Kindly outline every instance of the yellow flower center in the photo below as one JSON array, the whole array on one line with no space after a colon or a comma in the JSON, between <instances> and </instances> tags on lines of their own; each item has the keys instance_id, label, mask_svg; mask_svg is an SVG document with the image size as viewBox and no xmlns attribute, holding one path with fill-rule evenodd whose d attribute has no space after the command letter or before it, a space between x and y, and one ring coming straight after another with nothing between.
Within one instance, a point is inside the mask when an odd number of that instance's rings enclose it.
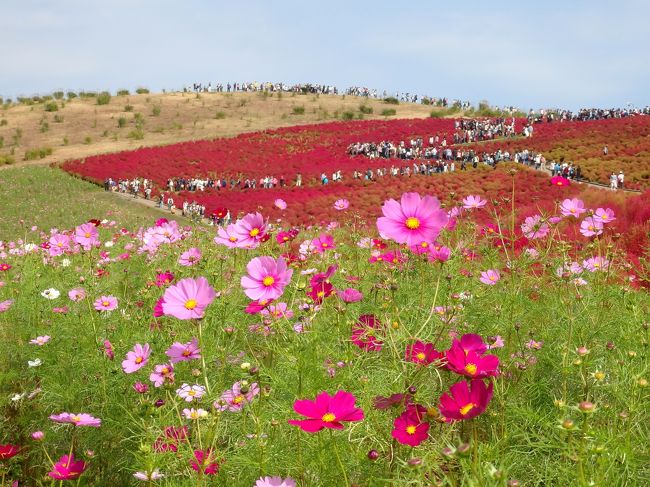
<instances>
[{"instance_id":1,"label":"yellow flower center","mask_svg":"<svg viewBox=\"0 0 650 487\"><path fill-rule=\"evenodd\" d=\"M324 248L328 247L328 244L326 242L322 242L324 243L321 243L321 246Z\"/></svg>"},{"instance_id":2,"label":"yellow flower center","mask_svg":"<svg viewBox=\"0 0 650 487\"><path fill-rule=\"evenodd\" d=\"M88 238L92 235L88 232L87 232L84 234L86 238Z\"/></svg>"},{"instance_id":3,"label":"yellow flower center","mask_svg":"<svg viewBox=\"0 0 650 487\"><path fill-rule=\"evenodd\" d=\"M102 305L106 307L110 305L111 304L107 301L102 301Z\"/></svg>"},{"instance_id":4,"label":"yellow flower center","mask_svg":"<svg viewBox=\"0 0 650 487\"><path fill-rule=\"evenodd\" d=\"M231 401L235 404L239 404L243 402L245 398L244 397L243 395L238 395Z\"/></svg>"},{"instance_id":5,"label":"yellow flower center","mask_svg":"<svg viewBox=\"0 0 650 487\"><path fill-rule=\"evenodd\" d=\"M422 246L420 247L427 248L429 244L426 242L422 242L421 245Z\"/></svg>"},{"instance_id":6,"label":"yellow flower center","mask_svg":"<svg viewBox=\"0 0 650 487\"><path fill-rule=\"evenodd\" d=\"M334 414L332 413L326 413L321 418L323 422L329 423L334 422L336 418Z\"/></svg>"},{"instance_id":7,"label":"yellow flower center","mask_svg":"<svg viewBox=\"0 0 650 487\"><path fill-rule=\"evenodd\" d=\"M75 422L77 422L81 421L81 420L80 416L74 415L70 417L71 420Z\"/></svg>"},{"instance_id":8,"label":"yellow flower center","mask_svg":"<svg viewBox=\"0 0 650 487\"><path fill-rule=\"evenodd\" d=\"M169 369L166 367L165 367L161 369L161 375L165 375L169 373Z\"/></svg>"},{"instance_id":9,"label":"yellow flower center","mask_svg":"<svg viewBox=\"0 0 650 487\"><path fill-rule=\"evenodd\" d=\"M476 365L472 363L468 363L465 367L464 369L468 374L472 375L472 376L476 374L477 370L477 366Z\"/></svg>"},{"instance_id":10,"label":"yellow flower center","mask_svg":"<svg viewBox=\"0 0 650 487\"><path fill-rule=\"evenodd\" d=\"M185 349L182 353L182 354L184 357L188 357L191 353L188 349Z\"/></svg>"},{"instance_id":11,"label":"yellow flower center","mask_svg":"<svg viewBox=\"0 0 650 487\"><path fill-rule=\"evenodd\" d=\"M419 228L421 224L419 219L415 217L410 217L406 220L405 224L407 228L412 230L417 229Z\"/></svg>"},{"instance_id":12,"label":"yellow flower center","mask_svg":"<svg viewBox=\"0 0 650 487\"><path fill-rule=\"evenodd\" d=\"M229 236L229 241L232 242L236 242L237 240L237 238L233 236L231 236L230 238Z\"/></svg>"},{"instance_id":13,"label":"yellow flower center","mask_svg":"<svg viewBox=\"0 0 650 487\"><path fill-rule=\"evenodd\" d=\"M138 364L142 363L143 359L143 358L139 356L135 359L135 363Z\"/></svg>"},{"instance_id":14,"label":"yellow flower center","mask_svg":"<svg viewBox=\"0 0 650 487\"><path fill-rule=\"evenodd\" d=\"M61 243L60 241L57 245L58 247L62 247L63 245L62 241Z\"/></svg>"},{"instance_id":15,"label":"yellow flower center","mask_svg":"<svg viewBox=\"0 0 650 487\"><path fill-rule=\"evenodd\" d=\"M464 416L468 414L475 406L473 403L470 403L459 409L460 414Z\"/></svg>"},{"instance_id":16,"label":"yellow flower center","mask_svg":"<svg viewBox=\"0 0 650 487\"><path fill-rule=\"evenodd\" d=\"M188 396L194 396L196 395L196 391L192 390L189 390L187 393Z\"/></svg>"},{"instance_id":17,"label":"yellow flower center","mask_svg":"<svg viewBox=\"0 0 650 487\"><path fill-rule=\"evenodd\" d=\"M257 236L260 232L259 228L253 228L249 233L250 236L253 237Z\"/></svg>"},{"instance_id":18,"label":"yellow flower center","mask_svg":"<svg viewBox=\"0 0 650 487\"><path fill-rule=\"evenodd\" d=\"M416 358L421 361L425 359L426 357L424 353L422 352L421 352L416 355Z\"/></svg>"},{"instance_id":19,"label":"yellow flower center","mask_svg":"<svg viewBox=\"0 0 650 487\"><path fill-rule=\"evenodd\" d=\"M275 282L275 278L271 276L266 276L263 280L263 285L267 287L272 286Z\"/></svg>"},{"instance_id":20,"label":"yellow flower center","mask_svg":"<svg viewBox=\"0 0 650 487\"><path fill-rule=\"evenodd\" d=\"M198 413L196 411L192 411L190 414L190 417L193 419L197 419L198 417Z\"/></svg>"},{"instance_id":21,"label":"yellow flower center","mask_svg":"<svg viewBox=\"0 0 650 487\"><path fill-rule=\"evenodd\" d=\"M495 281L496 280L496 276L494 275L490 275L489 278L491 281Z\"/></svg>"},{"instance_id":22,"label":"yellow flower center","mask_svg":"<svg viewBox=\"0 0 650 487\"><path fill-rule=\"evenodd\" d=\"M603 215L600 217L604 220L607 220L607 215Z\"/></svg>"},{"instance_id":23,"label":"yellow flower center","mask_svg":"<svg viewBox=\"0 0 650 487\"><path fill-rule=\"evenodd\" d=\"M198 304L196 300L194 299L190 299L186 301L185 305L184 305L186 309L191 310L192 310L197 307Z\"/></svg>"},{"instance_id":24,"label":"yellow flower center","mask_svg":"<svg viewBox=\"0 0 650 487\"><path fill-rule=\"evenodd\" d=\"M416 426L412 425L410 425L406 427L406 432L410 435L411 435L415 434L416 430Z\"/></svg>"}]
</instances>

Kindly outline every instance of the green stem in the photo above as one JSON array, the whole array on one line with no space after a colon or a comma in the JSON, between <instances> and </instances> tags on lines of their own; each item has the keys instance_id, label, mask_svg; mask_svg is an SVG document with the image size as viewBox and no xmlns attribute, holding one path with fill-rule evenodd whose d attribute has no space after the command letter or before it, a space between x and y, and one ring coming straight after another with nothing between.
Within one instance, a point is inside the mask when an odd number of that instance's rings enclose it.
<instances>
[{"instance_id":1,"label":"green stem","mask_svg":"<svg viewBox=\"0 0 650 487\"><path fill-rule=\"evenodd\" d=\"M341 458L338 449L337 443L335 440L331 430L330 431L330 435L334 448L338 464L340 468L345 482L345 486L348 487L350 486L346 472L341 460Z\"/></svg>"}]
</instances>

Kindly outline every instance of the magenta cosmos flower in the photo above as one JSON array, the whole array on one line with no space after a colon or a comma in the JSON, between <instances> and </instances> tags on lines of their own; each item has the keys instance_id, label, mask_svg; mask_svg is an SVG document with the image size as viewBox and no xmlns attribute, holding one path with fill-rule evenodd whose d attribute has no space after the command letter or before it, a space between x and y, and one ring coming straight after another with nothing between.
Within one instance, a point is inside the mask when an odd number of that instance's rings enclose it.
<instances>
[{"instance_id":1,"label":"magenta cosmos flower","mask_svg":"<svg viewBox=\"0 0 650 487\"><path fill-rule=\"evenodd\" d=\"M333 237L331 235L321 234L320 236L312 240L312 244L314 247L315 252L320 253L324 253L325 251L335 249L336 247Z\"/></svg>"},{"instance_id":2,"label":"magenta cosmos flower","mask_svg":"<svg viewBox=\"0 0 650 487\"><path fill-rule=\"evenodd\" d=\"M315 401L309 400L296 400L293 407L295 412L310 419L302 420L288 420L289 424L300 427L303 431L310 432L318 432L324 428L335 429L344 429L343 422L354 422L364 420L364 415L363 410L355 407L355 403L356 399L354 395L342 390L338 390L334 396L330 396L326 391L322 392L317 396Z\"/></svg>"},{"instance_id":3,"label":"magenta cosmos flower","mask_svg":"<svg viewBox=\"0 0 650 487\"><path fill-rule=\"evenodd\" d=\"M137 342L132 351L127 352L127 358L122 363L123 371L128 374L135 372L147 364L151 351L149 344L142 345Z\"/></svg>"},{"instance_id":4,"label":"magenta cosmos flower","mask_svg":"<svg viewBox=\"0 0 650 487\"><path fill-rule=\"evenodd\" d=\"M270 477L266 476L258 479L253 487L296 487L296 483L294 479L288 477L284 479L278 476Z\"/></svg>"},{"instance_id":5,"label":"magenta cosmos flower","mask_svg":"<svg viewBox=\"0 0 650 487\"><path fill-rule=\"evenodd\" d=\"M80 426L101 427L101 419L96 418L90 415L85 413L80 413L76 414L64 412L57 415L51 415L49 418L53 421L59 423L67 423L72 424L76 426Z\"/></svg>"},{"instance_id":6,"label":"magenta cosmos flower","mask_svg":"<svg viewBox=\"0 0 650 487\"><path fill-rule=\"evenodd\" d=\"M102 296L94 302L94 308L98 311L112 311L118 308L118 300L113 296Z\"/></svg>"},{"instance_id":7,"label":"magenta cosmos flower","mask_svg":"<svg viewBox=\"0 0 650 487\"><path fill-rule=\"evenodd\" d=\"M568 186L571 184L569 179L563 177L558 175L551 178L551 184L555 186L561 186L559 187Z\"/></svg>"},{"instance_id":8,"label":"magenta cosmos flower","mask_svg":"<svg viewBox=\"0 0 650 487\"><path fill-rule=\"evenodd\" d=\"M473 418L483 413L487 407L493 395L493 382L488 386L481 380L471 380L471 389L465 381L459 382L451 386L449 393L444 393L440 398L439 409L441 414L445 417L452 420L465 420Z\"/></svg>"},{"instance_id":9,"label":"magenta cosmos flower","mask_svg":"<svg viewBox=\"0 0 650 487\"><path fill-rule=\"evenodd\" d=\"M466 351L462 346L460 341L454 340L450 349L446 351L447 368L455 373L472 378L484 378L498 375L499 358L494 355L486 355L472 351Z\"/></svg>"},{"instance_id":10,"label":"magenta cosmos flower","mask_svg":"<svg viewBox=\"0 0 650 487\"><path fill-rule=\"evenodd\" d=\"M476 209L484 207L487 203L487 200L482 199L480 196L474 195L470 195L463 199L463 209Z\"/></svg>"},{"instance_id":11,"label":"magenta cosmos flower","mask_svg":"<svg viewBox=\"0 0 650 487\"><path fill-rule=\"evenodd\" d=\"M577 218L578 216L587 211L582 200L575 198L571 199L566 199L561 203L560 208L561 214L564 216L573 216Z\"/></svg>"},{"instance_id":12,"label":"magenta cosmos flower","mask_svg":"<svg viewBox=\"0 0 650 487\"><path fill-rule=\"evenodd\" d=\"M602 234L603 232L603 223L597 220L594 217L590 216L584 219L581 223L580 228L580 233L586 237L589 237Z\"/></svg>"},{"instance_id":13,"label":"magenta cosmos flower","mask_svg":"<svg viewBox=\"0 0 650 487\"><path fill-rule=\"evenodd\" d=\"M436 350L433 344L429 343L424 343L419 340L407 346L405 355L405 359L410 362L422 365L428 365L432 363L437 362L444 358L444 354Z\"/></svg>"},{"instance_id":14,"label":"magenta cosmos flower","mask_svg":"<svg viewBox=\"0 0 650 487\"><path fill-rule=\"evenodd\" d=\"M79 478L86 468L86 463L81 460L75 461L73 454L62 456L53 466L52 470L47 474L51 477L57 480L74 480Z\"/></svg>"},{"instance_id":15,"label":"magenta cosmos flower","mask_svg":"<svg viewBox=\"0 0 650 487\"><path fill-rule=\"evenodd\" d=\"M279 209L281 210L285 210L287 207L287 202L282 199L279 198L274 201L274 205Z\"/></svg>"},{"instance_id":16,"label":"magenta cosmos flower","mask_svg":"<svg viewBox=\"0 0 650 487\"><path fill-rule=\"evenodd\" d=\"M82 246L85 250L89 250L94 246L98 246L100 242L98 236L98 232L95 226L91 223L86 223L75 228L74 241L78 244Z\"/></svg>"},{"instance_id":17,"label":"magenta cosmos flower","mask_svg":"<svg viewBox=\"0 0 650 487\"><path fill-rule=\"evenodd\" d=\"M377 337L377 334L382 332L383 326L379 320L373 315L364 314L360 316L357 322L352 326L351 341L358 347L364 350L373 351L380 351L383 346L383 341Z\"/></svg>"},{"instance_id":18,"label":"magenta cosmos flower","mask_svg":"<svg viewBox=\"0 0 650 487\"><path fill-rule=\"evenodd\" d=\"M193 338L190 342L183 344L179 342L175 342L165 353L169 358L171 363L175 363L197 359L201 358L201 356L197 338Z\"/></svg>"},{"instance_id":19,"label":"magenta cosmos flower","mask_svg":"<svg viewBox=\"0 0 650 487\"><path fill-rule=\"evenodd\" d=\"M495 285L500 279L500 274L498 270L494 269L491 269L481 272L480 279L481 282L488 285Z\"/></svg>"},{"instance_id":20,"label":"magenta cosmos flower","mask_svg":"<svg viewBox=\"0 0 650 487\"><path fill-rule=\"evenodd\" d=\"M349 206L350 202L346 199L339 199L335 201L334 206L333 204L335 210L341 211L346 210Z\"/></svg>"},{"instance_id":21,"label":"magenta cosmos flower","mask_svg":"<svg viewBox=\"0 0 650 487\"><path fill-rule=\"evenodd\" d=\"M550 228L547 223L543 221L541 215L535 215L527 217L521 227L522 232L526 238L533 239L543 238L550 232Z\"/></svg>"},{"instance_id":22,"label":"magenta cosmos flower","mask_svg":"<svg viewBox=\"0 0 650 487\"><path fill-rule=\"evenodd\" d=\"M183 266L191 266L195 264L200 261L202 255L200 249L194 247L187 250L186 252L182 253L178 261L179 264Z\"/></svg>"},{"instance_id":23,"label":"magenta cosmos flower","mask_svg":"<svg viewBox=\"0 0 650 487\"><path fill-rule=\"evenodd\" d=\"M191 278L181 279L178 283L167 288L163 296L162 308L165 315L170 315L182 320L203 318L207 306L211 304L216 296L216 292L209 284L206 278L199 277L195 279Z\"/></svg>"},{"instance_id":24,"label":"magenta cosmos flower","mask_svg":"<svg viewBox=\"0 0 650 487\"><path fill-rule=\"evenodd\" d=\"M241 285L244 289L244 293L252 300L271 300L276 299L282 295L285 287L290 282L293 272L293 270L287 268L284 258L280 257L276 260L269 256L255 257L248 263L247 267L248 275L241 277Z\"/></svg>"},{"instance_id":25,"label":"magenta cosmos flower","mask_svg":"<svg viewBox=\"0 0 650 487\"><path fill-rule=\"evenodd\" d=\"M195 460L190 461L190 465L192 469L204 475L214 475L218 473L219 467L219 463L216 459L216 457L212 449L207 449L205 450L194 450L194 456Z\"/></svg>"},{"instance_id":26,"label":"magenta cosmos flower","mask_svg":"<svg viewBox=\"0 0 650 487\"><path fill-rule=\"evenodd\" d=\"M394 420L394 428L390 435L400 443L414 447L419 445L428 438L429 423L425 421L427 411L425 407L418 405L409 405L404 413Z\"/></svg>"},{"instance_id":27,"label":"magenta cosmos flower","mask_svg":"<svg viewBox=\"0 0 650 487\"><path fill-rule=\"evenodd\" d=\"M377 228L383 239L391 239L400 244L417 245L424 241L433 242L438 236L441 230L448 223L448 216L440 207L440 203L437 198L430 196L421 197L418 193L404 193L399 204L394 198L384 202L382 208L383 216L377 219Z\"/></svg>"},{"instance_id":28,"label":"magenta cosmos flower","mask_svg":"<svg viewBox=\"0 0 650 487\"><path fill-rule=\"evenodd\" d=\"M7 271L11 269L13 267L7 263L0 263L0 271Z\"/></svg>"}]
</instances>

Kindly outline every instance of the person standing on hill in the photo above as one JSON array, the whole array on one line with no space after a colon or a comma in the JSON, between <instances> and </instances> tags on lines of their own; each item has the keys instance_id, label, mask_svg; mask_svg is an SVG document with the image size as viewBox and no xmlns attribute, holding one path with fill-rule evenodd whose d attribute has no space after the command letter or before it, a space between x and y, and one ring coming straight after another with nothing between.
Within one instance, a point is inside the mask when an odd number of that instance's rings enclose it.
<instances>
[{"instance_id":1,"label":"person standing on hill","mask_svg":"<svg viewBox=\"0 0 650 487\"><path fill-rule=\"evenodd\" d=\"M623 171L619 171L619 173L617 177L618 182L618 186L620 189L624 189L624 175Z\"/></svg>"},{"instance_id":2,"label":"person standing on hill","mask_svg":"<svg viewBox=\"0 0 650 487\"><path fill-rule=\"evenodd\" d=\"M608 155L608 147L606 144L603 149L603 155L606 156Z\"/></svg>"}]
</instances>

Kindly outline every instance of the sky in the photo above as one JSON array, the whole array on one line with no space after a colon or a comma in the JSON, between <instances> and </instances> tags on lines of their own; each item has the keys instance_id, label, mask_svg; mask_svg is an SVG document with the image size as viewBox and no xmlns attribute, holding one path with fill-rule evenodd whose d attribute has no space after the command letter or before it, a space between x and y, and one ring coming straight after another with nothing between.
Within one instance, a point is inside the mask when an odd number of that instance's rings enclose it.
<instances>
[{"instance_id":1,"label":"sky","mask_svg":"<svg viewBox=\"0 0 650 487\"><path fill-rule=\"evenodd\" d=\"M638 106L650 105L650 22L650 4L647 0L481 1L401 1L330 0L317 2L294 1L220 0L0 0L0 16L3 20L0 41L0 96L47 94L59 90L114 90L144 86L154 91L179 89L194 82L265 81L328 83L340 87L357 86L472 101L486 100L494 106L516 106L522 109Z\"/></svg>"}]
</instances>

